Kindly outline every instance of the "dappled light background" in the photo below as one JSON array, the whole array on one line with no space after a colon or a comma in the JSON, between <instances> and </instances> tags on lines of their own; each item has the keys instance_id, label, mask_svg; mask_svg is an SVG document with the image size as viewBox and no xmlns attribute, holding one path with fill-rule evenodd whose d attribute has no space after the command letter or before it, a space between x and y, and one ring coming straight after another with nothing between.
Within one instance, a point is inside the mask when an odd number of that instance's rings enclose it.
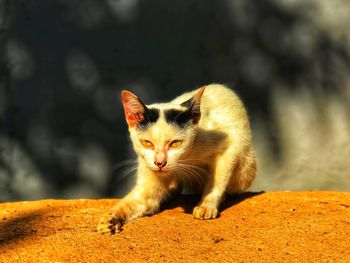
<instances>
[{"instance_id":1,"label":"dappled light background","mask_svg":"<svg viewBox=\"0 0 350 263\"><path fill-rule=\"evenodd\" d=\"M259 172L251 190L337 190L346 191L350 189L350 29L350 3L345 0L266 0L189 0L173 1L149 0L50 0L0 0L0 200L26 200L44 198L90 198L125 195L134 181L134 153L130 144L119 98L121 89L130 89L147 103L168 100L181 93L213 82L227 84L239 94L247 107L252 125Z\"/></svg>"}]
</instances>

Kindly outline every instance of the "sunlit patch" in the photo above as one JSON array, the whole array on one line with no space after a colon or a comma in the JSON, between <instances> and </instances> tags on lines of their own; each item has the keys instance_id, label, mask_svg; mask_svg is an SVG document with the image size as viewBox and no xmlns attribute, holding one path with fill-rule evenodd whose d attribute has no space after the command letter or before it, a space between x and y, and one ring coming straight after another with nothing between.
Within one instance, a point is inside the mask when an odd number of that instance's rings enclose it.
<instances>
[{"instance_id":1,"label":"sunlit patch","mask_svg":"<svg viewBox=\"0 0 350 263\"><path fill-rule=\"evenodd\" d=\"M112 9L113 13L115 14L116 18L122 21L127 22L133 21L137 17L139 9L139 0L108 0L107 2Z\"/></svg>"},{"instance_id":2,"label":"sunlit patch","mask_svg":"<svg viewBox=\"0 0 350 263\"><path fill-rule=\"evenodd\" d=\"M100 75L98 71L97 67L93 59L89 56L83 52L79 51L75 51L70 54L69 55L66 61L66 70L69 82L77 91L82 92L90 92L94 91L97 87L100 81Z\"/></svg>"},{"instance_id":3,"label":"sunlit patch","mask_svg":"<svg viewBox=\"0 0 350 263\"><path fill-rule=\"evenodd\" d=\"M11 76L16 79L26 79L32 76L35 70L35 65L33 57L30 52L28 48L22 43L16 40L11 40L8 41L6 49L7 62L11 71Z\"/></svg>"}]
</instances>

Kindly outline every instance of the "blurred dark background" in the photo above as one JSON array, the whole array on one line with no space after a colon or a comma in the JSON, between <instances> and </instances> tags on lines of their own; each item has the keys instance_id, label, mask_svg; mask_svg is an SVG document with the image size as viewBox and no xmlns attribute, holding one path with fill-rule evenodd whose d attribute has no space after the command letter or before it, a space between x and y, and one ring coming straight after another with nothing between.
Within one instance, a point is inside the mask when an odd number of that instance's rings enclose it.
<instances>
[{"instance_id":1,"label":"blurred dark background","mask_svg":"<svg viewBox=\"0 0 350 263\"><path fill-rule=\"evenodd\" d=\"M227 84L240 95L247 107L250 116L258 159L259 174L251 190L331 190L346 191L350 189L350 29L350 2L345 0L265 0L184 0L178 1L144 0L0 0L0 200L26 200L42 198L89 198L124 195L132 185L133 177L132 159L134 155L129 143L128 134L119 98L120 91L128 88L148 103L168 100L186 91L214 82Z\"/></svg>"}]
</instances>

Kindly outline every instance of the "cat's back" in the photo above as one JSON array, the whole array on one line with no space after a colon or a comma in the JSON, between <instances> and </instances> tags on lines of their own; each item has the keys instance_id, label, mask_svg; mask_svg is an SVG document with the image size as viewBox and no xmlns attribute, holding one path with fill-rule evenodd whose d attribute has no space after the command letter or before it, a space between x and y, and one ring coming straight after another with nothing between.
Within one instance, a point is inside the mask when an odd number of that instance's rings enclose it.
<instances>
[{"instance_id":1,"label":"cat's back","mask_svg":"<svg viewBox=\"0 0 350 263\"><path fill-rule=\"evenodd\" d=\"M249 126L247 114L245 109L241 101L234 91L223 85L219 84L210 84L205 87L205 91L202 97L201 102L201 119L199 124L201 128L214 129L223 129L232 127L237 129L241 127L243 128ZM174 99L171 103L179 104L189 99L198 92L198 89L193 91L185 93Z\"/></svg>"}]
</instances>

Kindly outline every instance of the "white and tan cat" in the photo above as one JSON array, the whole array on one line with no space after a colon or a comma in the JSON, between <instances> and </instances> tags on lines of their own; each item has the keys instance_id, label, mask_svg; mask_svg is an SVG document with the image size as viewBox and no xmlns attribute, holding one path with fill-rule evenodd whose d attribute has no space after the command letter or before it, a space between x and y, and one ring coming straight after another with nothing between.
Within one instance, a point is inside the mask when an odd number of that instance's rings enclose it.
<instances>
[{"instance_id":1,"label":"white and tan cat","mask_svg":"<svg viewBox=\"0 0 350 263\"><path fill-rule=\"evenodd\" d=\"M218 217L218 208L225 192L230 193L240 193L249 187L256 175L256 166L255 155L252 147L250 127L246 111L241 101L233 91L223 85L213 84L182 95L167 103L159 103L146 106L137 96L128 91L123 91L121 95L127 122L133 146L138 156L137 182L133 190L102 218L97 230L102 233L114 233L120 231L123 224L133 219L146 215L151 215L158 211L161 203L165 201L170 195L182 186L201 191L202 195L201 202L193 209L193 216L197 219L212 219Z\"/></svg>"}]
</instances>

